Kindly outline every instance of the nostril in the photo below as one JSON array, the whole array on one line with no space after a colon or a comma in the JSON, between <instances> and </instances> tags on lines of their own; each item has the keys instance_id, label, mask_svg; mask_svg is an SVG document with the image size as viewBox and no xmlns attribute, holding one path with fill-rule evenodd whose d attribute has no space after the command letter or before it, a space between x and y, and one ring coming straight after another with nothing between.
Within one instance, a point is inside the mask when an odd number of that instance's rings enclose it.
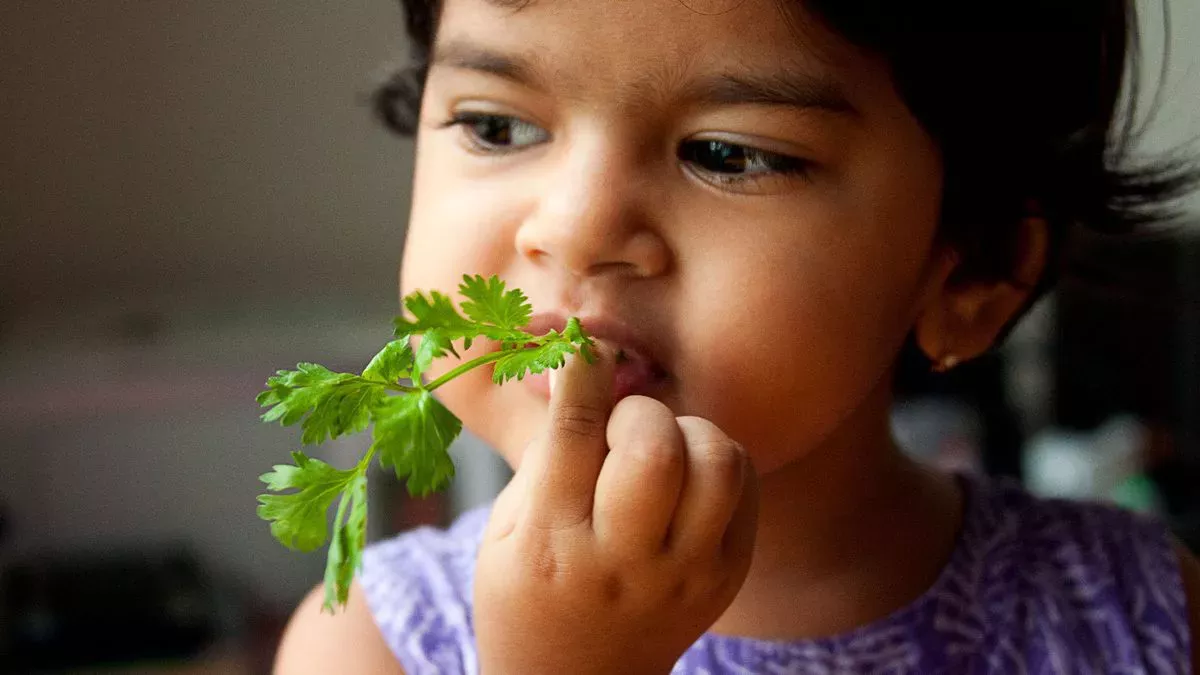
<instances>
[{"instance_id":1,"label":"nostril","mask_svg":"<svg viewBox=\"0 0 1200 675\"><path fill-rule=\"evenodd\" d=\"M622 275L639 274L639 266L632 262L620 260L618 261L602 261L591 264L587 270L587 274L591 276L599 276L607 274Z\"/></svg>"},{"instance_id":2,"label":"nostril","mask_svg":"<svg viewBox=\"0 0 1200 675\"><path fill-rule=\"evenodd\" d=\"M515 248L520 256L536 265L556 268L577 278L614 277L630 278L659 276L669 269L671 257L669 249L659 235L645 228L635 229L620 224L606 229L596 225L569 223L551 226L540 221L523 224L516 235Z\"/></svg>"}]
</instances>

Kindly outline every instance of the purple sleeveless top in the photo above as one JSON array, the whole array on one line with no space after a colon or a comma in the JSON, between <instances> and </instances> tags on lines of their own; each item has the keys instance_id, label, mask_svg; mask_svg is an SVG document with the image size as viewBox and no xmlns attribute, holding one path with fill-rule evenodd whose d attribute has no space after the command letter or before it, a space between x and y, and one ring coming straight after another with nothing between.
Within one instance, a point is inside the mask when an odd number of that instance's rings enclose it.
<instances>
[{"instance_id":1,"label":"purple sleeveless top","mask_svg":"<svg viewBox=\"0 0 1200 675\"><path fill-rule=\"evenodd\" d=\"M705 634L680 658L672 673L936 674L1190 674L1191 639L1179 562L1167 531L1159 524L1113 507L1034 498L1014 483L969 478L962 481L966 491L966 516L952 556L933 586L911 604L882 619L852 631L827 638L783 642ZM368 547L359 579L378 628L408 675L452 675L478 672L471 608L474 561L488 513L485 507L464 514L449 529L420 528Z\"/></svg>"}]
</instances>

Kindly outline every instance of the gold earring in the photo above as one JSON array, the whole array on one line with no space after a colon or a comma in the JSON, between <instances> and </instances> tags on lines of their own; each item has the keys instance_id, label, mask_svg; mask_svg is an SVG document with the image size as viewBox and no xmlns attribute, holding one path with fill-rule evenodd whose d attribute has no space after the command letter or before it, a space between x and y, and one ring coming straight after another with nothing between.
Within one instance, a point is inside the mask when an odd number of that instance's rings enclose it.
<instances>
[{"instance_id":1,"label":"gold earring","mask_svg":"<svg viewBox=\"0 0 1200 675\"><path fill-rule=\"evenodd\" d=\"M947 372L960 364L960 358L954 355L946 355L933 365L934 372L941 373Z\"/></svg>"}]
</instances>

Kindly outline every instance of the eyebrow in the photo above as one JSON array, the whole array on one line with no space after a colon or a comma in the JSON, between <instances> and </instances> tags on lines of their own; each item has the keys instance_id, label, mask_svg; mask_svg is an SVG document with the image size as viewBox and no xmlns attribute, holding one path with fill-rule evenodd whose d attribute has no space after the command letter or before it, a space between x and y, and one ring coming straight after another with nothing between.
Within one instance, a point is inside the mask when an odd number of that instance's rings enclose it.
<instances>
[{"instance_id":1,"label":"eyebrow","mask_svg":"<svg viewBox=\"0 0 1200 675\"><path fill-rule=\"evenodd\" d=\"M475 71L496 76L530 88L546 91L547 87L539 74L543 69L541 60L531 56L516 56L490 50L461 41L451 41L436 46L430 62L431 66L441 66Z\"/></svg>"},{"instance_id":2,"label":"eyebrow","mask_svg":"<svg viewBox=\"0 0 1200 675\"><path fill-rule=\"evenodd\" d=\"M487 3L502 9L512 9L515 13L527 8L535 2L535 0L486 0Z\"/></svg>"},{"instance_id":3,"label":"eyebrow","mask_svg":"<svg viewBox=\"0 0 1200 675\"><path fill-rule=\"evenodd\" d=\"M815 109L845 115L857 116L857 110L834 82L826 78L795 72L781 72L772 74L722 73L707 75L686 84L679 98L690 103L713 106L744 105L768 105L789 107L804 110ZM546 71L544 60L532 54L520 55L503 53L461 41L450 41L436 46L430 65L469 70L489 74L544 93L549 89L542 74ZM636 89L645 90L644 84Z\"/></svg>"},{"instance_id":4,"label":"eyebrow","mask_svg":"<svg viewBox=\"0 0 1200 675\"><path fill-rule=\"evenodd\" d=\"M857 111L835 83L827 79L799 73L751 74L724 73L704 77L687 85L685 89L684 100L710 105L771 105L797 108L802 110L817 109L839 114L857 115Z\"/></svg>"}]
</instances>

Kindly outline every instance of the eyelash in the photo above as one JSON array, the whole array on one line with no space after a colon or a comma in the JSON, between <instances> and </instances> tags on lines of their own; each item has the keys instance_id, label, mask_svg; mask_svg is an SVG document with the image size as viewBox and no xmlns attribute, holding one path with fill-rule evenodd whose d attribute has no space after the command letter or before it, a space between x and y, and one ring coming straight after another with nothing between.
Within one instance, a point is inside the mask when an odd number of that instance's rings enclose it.
<instances>
[{"instance_id":1,"label":"eyelash","mask_svg":"<svg viewBox=\"0 0 1200 675\"><path fill-rule=\"evenodd\" d=\"M681 144L676 156L690 165L697 166L694 153L706 150L723 155L727 161L733 156L743 164L766 166L766 171L744 174L724 174L700 168L694 169L704 174L706 180L728 186L751 184L772 178L792 178L807 179L812 167L811 163L802 159L718 140L692 140ZM473 152L486 155L499 156L509 155L542 142L513 147L499 145L482 140L473 126L507 121L511 126L522 125L537 129L535 125L512 116L472 112L459 112L440 125L441 129L460 127ZM547 132L539 130L547 138Z\"/></svg>"},{"instance_id":2,"label":"eyelash","mask_svg":"<svg viewBox=\"0 0 1200 675\"><path fill-rule=\"evenodd\" d=\"M471 131L471 126L502 121L523 125L536 129L536 125L520 120L512 116L472 112L460 112L455 114L438 128L461 127L473 151L483 154L494 155L503 155L512 154L527 146L519 146L515 148L501 146L481 140L478 134Z\"/></svg>"},{"instance_id":3,"label":"eyelash","mask_svg":"<svg viewBox=\"0 0 1200 675\"><path fill-rule=\"evenodd\" d=\"M696 161L688 158L695 152L706 149L714 154L721 154L726 161L732 156L745 165L765 167L765 170L742 174L724 174L701 169L709 179L723 185L738 185L758 182L773 178L787 179L791 178L808 179L812 166L808 161L802 159L718 140L697 140L686 142L680 146L677 157L691 165L699 165Z\"/></svg>"}]
</instances>

